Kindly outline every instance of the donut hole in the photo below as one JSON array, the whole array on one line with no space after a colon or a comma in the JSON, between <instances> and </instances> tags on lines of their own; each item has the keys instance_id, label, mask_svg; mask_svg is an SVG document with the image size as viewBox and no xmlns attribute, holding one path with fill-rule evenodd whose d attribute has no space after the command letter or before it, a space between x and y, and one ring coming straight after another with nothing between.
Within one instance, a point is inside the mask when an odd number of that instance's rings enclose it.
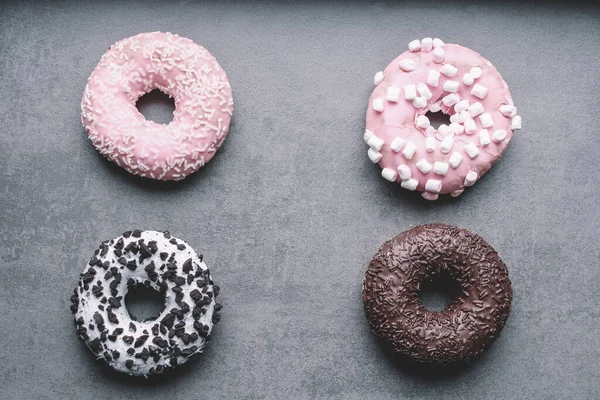
<instances>
[{"instance_id":1,"label":"donut hole","mask_svg":"<svg viewBox=\"0 0 600 400\"><path fill-rule=\"evenodd\" d=\"M147 93L139 98L136 103L136 106L139 112L148 120L160 124L168 124L173 121L175 106L174 99L158 89L156 89Z\"/></svg>"},{"instance_id":2,"label":"donut hole","mask_svg":"<svg viewBox=\"0 0 600 400\"><path fill-rule=\"evenodd\" d=\"M462 292L460 284L455 280L446 274L436 274L422 284L418 293L418 298L426 309L431 312L437 312L444 311Z\"/></svg>"},{"instance_id":3,"label":"donut hole","mask_svg":"<svg viewBox=\"0 0 600 400\"><path fill-rule=\"evenodd\" d=\"M139 283L130 288L125 297L125 305L129 313L132 320L137 321L151 321L156 319L161 314L165 307L165 299L162 293L149 286Z\"/></svg>"},{"instance_id":4,"label":"donut hole","mask_svg":"<svg viewBox=\"0 0 600 400\"><path fill-rule=\"evenodd\" d=\"M424 115L429 119L430 123L430 124L433 128L438 129L440 125L444 124L449 126L450 124L450 117L449 115L442 112L443 111L433 112L429 111Z\"/></svg>"}]
</instances>

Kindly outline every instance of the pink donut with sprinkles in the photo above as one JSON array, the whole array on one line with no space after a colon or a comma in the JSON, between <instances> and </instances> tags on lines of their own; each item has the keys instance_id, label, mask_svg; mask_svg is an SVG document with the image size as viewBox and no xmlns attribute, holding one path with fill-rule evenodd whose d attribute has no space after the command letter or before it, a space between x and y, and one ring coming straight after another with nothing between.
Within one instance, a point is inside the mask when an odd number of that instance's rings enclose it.
<instances>
[{"instance_id":1,"label":"pink donut with sprinkles","mask_svg":"<svg viewBox=\"0 0 600 400\"><path fill-rule=\"evenodd\" d=\"M101 154L133 174L157 180L180 180L196 171L211 159L227 135L233 108L231 88L226 74L217 61L207 50L190 40L171 33L154 32L140 34L122 40L113 45L103 56L88 80L81 104L83 125L91 141ZM137 100L143 95L157 88L174 99L175 109L172 122L165 125L146 120L136 107Z\"/></svg>"},{"instance_id":2,"label":"pink donut with sprinkles","mask_svg":"<svg viewBox=\"0 0 600 400\"><path fill-rule=\"evenodd\" d=\"M440 39L426 38L409 42L409 49L390 63L385 70L377 73L374 78L375 88L370 98L366 119L365 141L369 146L368 155L371 161L382 166L381 175L387 180L400 183L404 189L420 191L426 200L436 200L440 194L460 195L466 187L473 185L503 154L515 130L521 129L521 119L514 104L506 82L489 61L470 49L454 44L446 44ZM430 121L425 114L430 111L435 112L441 111L450 117L450 125L442 124L436 129L430 125Z\"/></svg>"}]
</instances>

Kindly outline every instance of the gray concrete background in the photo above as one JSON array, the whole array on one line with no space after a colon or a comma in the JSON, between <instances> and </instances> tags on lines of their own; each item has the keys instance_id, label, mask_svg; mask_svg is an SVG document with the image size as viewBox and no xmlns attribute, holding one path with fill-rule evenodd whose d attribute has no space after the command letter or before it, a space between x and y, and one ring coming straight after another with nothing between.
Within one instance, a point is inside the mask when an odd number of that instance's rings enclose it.
<instances>
[{"instance_id":1,"label":"gray concrete background","mask_svg":"<svg viewBox=\"0 0 600 400\"><path fill-rule=\"evenodd\" d=\"M416 2L403 4L347 2L325 5L307 2L205 3L152 1L143 3L94 2L6 3L0 6L0 362L0 399L176 399L329 398L352 399L443 398L597 398L600 391L600 221L598 81L600 21L599 9L577 3L536 5ZM372 89L372 75L405 49L409 40L432 35L473 48L489 59L506 78L523 119L523 129L515 136L504 158L475 186L458 199L429 203L379 178L379 168L368 161L362 137L367 100ZM229 74L236 107L230 134L220 152L204 169L180 183L162 183L136 178L101 158L86 137L80 123L80 100L87 77L109 45L122 38L152 29L175 32L207 47ZM369 332L361 307L360 283L370 258L383 241L413 225L436 221L460 225L481 234L497 249L508 266L514 289L513 311L499 341L473 365L450 372L414 371L388 359ZM168 377L141 381L118 375L102 367L75 337L68 300L86 261L100 242L130 228L167 229L201 251L222 289L223 317L205 354Z\"/></svg>"}]
</instances>

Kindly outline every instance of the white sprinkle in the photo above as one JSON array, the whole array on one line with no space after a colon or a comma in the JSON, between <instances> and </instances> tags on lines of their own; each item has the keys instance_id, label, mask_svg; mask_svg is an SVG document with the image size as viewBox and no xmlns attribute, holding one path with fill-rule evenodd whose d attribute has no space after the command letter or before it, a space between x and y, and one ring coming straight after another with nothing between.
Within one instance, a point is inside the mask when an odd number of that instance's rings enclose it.
<instances>
[{"instance_id":1,"label":"white sprinkle","mask_svg":"<svg viewBox=\"0 0 600 400\"><path fill-rule=\"evenodd\" d=\"M432 169L432 165L428 161L424 159L420 159L416 164L417 168L424 174L426 174Z\"/></svg>"},{"instance_id":2,"label":"white sprinkle","mask_svg":"<svg viewBox=\"0 0 600 400\"><path fill-rule=\"evenodd\" d=\"M453 152L449 159L449 161L450 165L454 168L457 168L461 163L463 159L463 155L458 152Z\"/></svg>"},{"instance_id":3,"label":"white sprinkle","mask_svg":"<svg viewBox=\"0 0 600 400\"><path fill-rule=\"evenodd\" d=\"M447 174L449 166L448 163L437 161L434 164L433 169L435 174L441 175L444 176Z\"/></svg>"},{"instance_id":4,"label":"white sprinkle","mask_svg":"<svg viewBox=\"0 0 600 400\"><path fill-rule=\"evenodd\" d=\"M391 182L393 182L396 180L397 176L397 175L396 171L390 168L384 168L383 170L382 168L381 174L383 178Z\"/></svg>"},{"instance_id":5,"label":"white sprinkle","mask_svg":"<svg viewBox=\"0 0 600 400\"><path fill-rule=\"evenodd\" d=\"M421 41L421 50L427 52L432 50L433 46L433 42L432 38L428 37L427 38L423 38Z\"/></svg>"},{"instance_id":6,"label":"white sprinkle","mask_svg":"<svg viewBox=\"0 0 600 400\"><path fill-rule=\"evenodd\" d=\"M402 180L406 180L411 178L411 171L409 167L407 165L403 164L398 166L398 173L400 177Z\"/></svg>"},{"instance_id":7,"label":"white sprinkle","mask_svg":"<svg viewBox=\"0 0 600 400\"><path fill-rule=\"evenodd\" d=\"M464 148L464 150L471 159L473 159L478 156L480 152L477 146L473 143L468 143Z\"/></svg>"},{"instance_id":8,"label":"white sprinkle","mask_svg":"<svg viewBox=\"0 0 600 400\"><path fill-rule=\"evenodd\" d=\"M426 138L425 145L426 151L430 153L434 151L436 147L436 140L434 137L430 136Z\"/></svg>"},{"instance_id":9,"label":"white sprinkle","mask_svg":"<svg viewBox=\"0 0 600 400\"><path fill-rule=\"evenodd\" d=\"M416 179L406 179L401 182L401 187L402 187L411 191L417 190L418 182Z\"/></svg>"},{"instance_id":10,"label":"white sprinkle","mask_svg":"<svg viewBox=\"0 0 600 400\"><path fill-rule=\"evenodd\" d=\"M436 70L430 69L428 73L427 84L433 87L437 87L439 83L440 73Z\"/></svg>"},{"instance_id":11,"label":"white sprinkle","mask_svg":"<svg viewBox=\"0 0 600 400\"><path fill-rule=\"evenodd\" d=\"M450 80L448 80L444 82L443 87L444 91L450 92L453 93L457 92L459 88L459 82Z\"/></svg>"},{"instance_id":12,"label":"white sprinkle","mask_svg":"<svg viewBox=\"0 0 600 400\"><path fill-rule=\"evenodd\" d=\"M461 100L455 105L454 109L455 113L459 113L468 109L469 107L469 101L467 100Z\"/></svg>"},{"instance_id":13,"label":"white sprinkle","mask_svg":"<svg viewBox=\"0 0 600 400\"><path fill-rule=\"evenodd\" d=\"M372 105L373 109L378 112L382 112L384 109L384 103L383 99L379 98L373 100Z\"/></svg>"},{"instance_id":14,"label":"white sprinkle","mask_svg":"<svg viewBox=\"0 0 600 400\"><path fill-rule=\"evenodd\" d=\"M381 71L380 71L376 73L374 77L374 83L375 85L379 85L384 79L384 73Z\"/></svg>"},{"instance_id":15,"label":"white sprinkle","mask_svg":"<svg viewBox=\"0 0 600 400\"><path fill-rule=\"evenodd\" d=\"M434 38L432 43L434 48L443 48L445 44L442 40L438 38Z\"/></svg>"},{"instance_id":16,"label":"white sprinkle","mask_svg":"<svg viewBox=\"0 0 600 400\"><path fill-rule=\"evenodd\" d=\"M490 137L489 133L487 129L481 129L483 130L479 131L479 141L481 146L485 147L489 145L490 143Z\"/></svg>"},{"instance_id":17,"label":"white sprinkle","mask_svg":"<svg viewBox=\"0 0 600 400\"><path fill-rule=\"evenodd\" d=\"M468 111L471 116L473 118L480 114L484 112L484 108L482 104L479 102L477 102L469 106Z\"/></svg>"},{"instance_id":18,"label":"white sprinkle","mask_svg":"<svg viewBox=\"0 0 600 400\"><path fill-rule=\"evenodd\" d=\"M376 151L371 148L370 147L368 151L368 156L369 158L373 163L377 163L382 158L382 154Z\"/></svg>"},{"instance_id":19,"label":"white sprinkle","mask_svg":"<svg viewBox=\"0 0 600 400\"><path fill-rule=\"evenodd\" d=\"M405 158L409 160L413 157L417 149L416 145L412 142L408 141L410 142L407 142L402 153Z\"/></svg>"},{"instance_id":20,"label":"white sprinkle","mask_svg":"<svg viewBox=\"0 0 600 400\"><path fill-rule=\"evenodd\" d=\"M450 193L451 196L453 197L457 197L463 193L465 191L462 189L458 189L460 190L456 190Z\"/></svg>"},{"instance_id":21,"label":"white sprinkle","mask_svg":"<svg viewBox=\"0 0 600 400\"><path fill-rule=\"evenodd\" d=\"M452 136L447 136L449 137L444 138L440 144L440 151L443 153L448 153L452 149L454 142L454 140Z\"/></svg>"},{"instance_id":22,"label":"white sprinkle","mask_svg":"<svg viewBox=\"0 0 600 400\"><path fill-rule=\"evenodd\" d=\"M391 102L398 102L400 98L400 96L401 88L391 86L387 88L386 99L387 100Z\"/></svg>"},{"instance_id":23,"label":"white sprinkle","mask_svg":"<svg viewBox=\"0 0 600 400\"><path fill-rule=\"evenodd\" d=\"M427 105L427 99L424 97L418 96L420 97L416 97L413 101L413 107L419 109L425 108Z\"/></svg>"},{"instance_id":24,"label":"white sprinkle","mask_svg":"<svg viewBox=\"0 0 600 400\"><path fill-rule=\"evenodd\" d=\"M428 101L433 96L432 92L429 89L426 84L422 83L418 83L420 84L417 84L417 90L421 96L427 99Z\"/></svg>"},{"instance_id":25,"label":"white sprinkle","mask_svg":"<svg viewBox=\"0 0 600 400\"><path fill-rule=\"evenodd\" d=\"M470 73L466 73L463 77L463 83L468 86L472 85L474 82L474 78Z\"/></svg>"},{"instance_id":26,"label":"white sprinkle","mask_svg":"<svg viewBox=\"0 0 600 400\"><path fill-rule=\"evenodd\" d=\"M425 190L434 193L438 193L441 191L442 187L442 181L440 180L432 179L428 179L426 182L425 186Z\"/></svg>"},{"instance_id":27,"label":"white sprinkle","mask_svg":"<svg viewBox=\"0 0 600 400\"><path fill-rule=\"evenodd\" d=\"M511 120L511 129L514 130L521 129L521 117L517 115L515 115Z\"/></svg>"},{"instance_id":28,"label":"white sprinkle","mask_svg":"<svg viewBox=\"0 0 600 400\"><path fill-rule=\"evenodd\" d=\"M441 107L440 103L435 103L430 106L430 111L434 113L437 112L441 111Z\"/></svg>"},{"instance_id":29,"label":"white sprinkle","mask_svg":"<svg viewBox=\"0 0 600 400\"><path fill-rule=\"evenodd\" d=\"M452 93L442 98L444 99L442 99L443 104L449 107L455 104L459 101L460 101L460 97L458 94Z\"/></svg>"},{"instance_id":30,"label":"white sprinkle","mask_svg":"<svg viewBox=\"0 0 600 400\"><path fill-rule=\"evenodd\" d=\"M400 137L396 137L392 142L390 145L390 148L395 152L399 152L401 148L405 145L406 141L406 140Z\"/></svg>"},{"instance_id":31,"label":"white sprinkle","mask_svg":"<svg viewBox=\"0 0 600 400\"><path fill-rule=\"evenodd\" d=\"M430 120L424 115L420 115L416 120L416 125L420 128L426 129L427 128L430 126Z\"/></svg>"},{"instance_id":32,"label":"white sprinkle","mask_svg":"<svg viewBox=\"0 0 600 400\"><path fill-rule=\"evenodd\" d=\"M492 139L495 143L499 143L501 142L506 138L507 134L508 133L504 130L497 130L493 133L492 138Z\"/></svg>"},{"instance_id":33,"label":"white sprinkle","mask_svg":"<svg viewBox=\"0 0 600 400\"><path fill-rule=\"evenodd\" d=\"M456 67L451 64L447 63L448 64L444 64L440 70L441 73L449 77L453 77L457 75L458 70Z\"/></svg>"},{"instance_id":34,"label":"white sprinkle","mask_svg":"<svg viewBox=\"0 0 600 400\"><path fill-rule=\"evenodd\" d=\"M367 142L368 144L369 139L374 136L374 133L371 131L367 129L366 129L363 137L366 144Z\"/></svg>"},{"instance_id":35,"label":"white sprinkle","mask_svg":"<svg viewBox=\"0 0 600 400\"><path fill-rule=\"evenodd\" d=\"M467 173L464 181L464 185L467 186L472 186L477 180L478 176L476 172L471 170Z\"/></svg>"},{"instance_id":36,"label":"white sprinkle","mask_svg":"<svg viewBox=\"0 0 600 400\"><path fill-rule=\"evenodd\" d=\"M485 86L479 84L475 84L471 90L471 94L481 99L483 99L487 96L488 90Z\"/></svg>"},{"instance_id":37,"label":"white sprinkle","mask_svg":"<svg viewBox=\"0 0 600 400\"><path fill-rule=\"evenodd\" d=\"M433 61L437 63L441 63L444 61L445 57L445 52L443 48L434 48L433 52L432 53L433 57Z\"/></svg>"},{"instance_id":38,"label":"white sprinkle","mask_svg":"<svg viewBox=\"0 0 600 400\"><path fill-rule=\"evenodd\" d=\"M477 127L475 121L472 119L468 119L470 120L466 120L464 123L465 132L469 135L471 135L477 132Z\"/></svg>"},{"instance_id":39,"label":"white sprinkle","mask_svg":"<svg viewBox=\"0 0 600 400\"><path fill-rule=\"evenodd\" d=\"M399 67L404 71L409 72L414 70L416 66L414 60L410 59L404 59L400 61L399 62Z\"/></svg>"},{"instance_id":40,"label":"white sprinkle","mask_svg":"<svg viewBox=\"0 0 600 400\"><path fill-rule=\"evenodd\" d=\"M422 192L421 195L424 199L431 201L434 201L438 199L439 197L439 195L435 193L426 192Z\"/></svg>"},{"instance_id":41,"label":"white sprinkle","mask_svg":"<svg viewBox=\"0 0 600 400\"><path fill-rule=\"evenodd\" d=\"M472 67L470 70L470 74L472 75L474 79L478 79L481 77L482 71L480 67Z\"/></svg>"},{"instance_id":42,"label":"white sprinkle","mask_svg":"<svg viewBox=\"0 0 600 400\"><path fill-rule=\"evenodd\" d=\"M502 105L499 107L499 111L506 117L512 118L513 117L517 114L517 108L511 105Z\"/></svg>"},{"instance_id":43,"label":"white sprinkle","mask_svg":"<svg viewBox=\"0 0 600 400\"><path fill-rule=\"evenodd\" d=\"M374 135L368 140L367 145L368 143L369 147L376 151L380 151L384 143L384 140Z\"/></svg>"},{"instance_id":44,"label":"white sprinkle","mask_svg":"<svg viewBox=\"0 0 600 400\"><path fill-rule=\"evenodd\" d=\"M449 126L451 131L454 135L459 135L463 133L464 131L464 127L463 125L456 122L452 122Z\"/></svg>"},{"instance_id":45,"label":"white sprinkle","mask_svg":"<svg viewBox=\"0 0 600 400\"><path fill-rule=\"evenodd\" d=\"M438 132L444 137L452 136L453 134L453 133L449 127L449 126L445 124L441 124L438 128Z\"/></svg>"},{"instance_id":46,"label":"white sprinkle","mask_svg":"<svg viewBox=\"0 0 600 400\"><path fill-rule=\"evenodd\" d=\"M411 100L415 99L416 95L416 89L415 85L411 84L409 84L404 86L404 98L407 100Z\"/></svg>"},{"instance_id":47,"label":"white sprinkle","mask_svg":"<svg viewBox=\"0 0 600 400\"><path fill-rule=\"evenodd\" d=\"M488 128L494 125L494 122L490 114L489 113L485 113L479 116L480 122L483 128Z\"/></svg>"},{"instance_id":48,"label":"white sprinkle","mask_svg":"<svg viewBox=\"0 0 600 400\"><path fill-rule=\"evenodd\" d=\"M421 50L421 44L420 40L412 40L408 45L409 50L412 52L416 52Z\"/></svg>"}]
</instances>

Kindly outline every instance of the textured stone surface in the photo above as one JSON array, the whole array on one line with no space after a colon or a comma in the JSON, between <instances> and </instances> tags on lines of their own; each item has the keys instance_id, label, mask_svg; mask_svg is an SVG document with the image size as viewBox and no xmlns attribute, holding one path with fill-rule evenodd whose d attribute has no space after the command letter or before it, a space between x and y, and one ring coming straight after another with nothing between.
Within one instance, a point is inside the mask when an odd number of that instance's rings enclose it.
<instances>
[{"instance_id":1,"label":"textured stone surface","mask_svg":"<svg viewBox=\"0 0 600 400\"><path fill-rule=\"evenodd\" d=\"M318 398L595 398L600 390L600 249L598 119L599 8L582 5L496 3L488 7L466 3L389 5L356 2L332 4L258 2L254 4L170 2L123 3L111 2L39 4L35 2L0 5L0 239L0 399ZM479 183L457 199L444 199L432 204L380 178L380 168L368 160L362 139L365 112L374 74L407 48L409 40L433 35L472 48L490 60L506 79L523 120L523 129L515 135L505 156ZM236 104L231 131L219 153L203 170L179 183L153 182L134 177L99 156L81 128L79 105L87 77L110 44L129 35L152 30L174 31L208 48L229 75ZM483 236L499 253L509 269L514 292L513 311L498 341L470 367L451 372L411 371L386 356L370 332L362 310L361 281L369 261L382 242L413 225L437 221L462 226ZM166 379L134 380L105 369L75 337L68 298L84 265L100 242L132 227L169 230L203 253L222 289L223 317L205 354Z\"/></svg>"}]
</instances>

